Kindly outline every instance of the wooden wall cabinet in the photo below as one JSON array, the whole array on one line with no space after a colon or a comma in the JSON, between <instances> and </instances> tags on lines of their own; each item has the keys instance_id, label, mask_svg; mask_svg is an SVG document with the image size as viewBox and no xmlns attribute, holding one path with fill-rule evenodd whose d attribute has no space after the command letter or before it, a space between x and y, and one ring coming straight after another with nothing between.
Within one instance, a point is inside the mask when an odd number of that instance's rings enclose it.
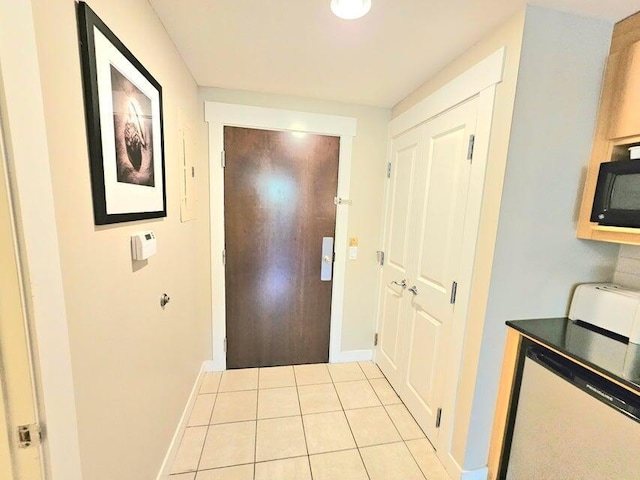
<instances>
[{"instance_id":1,"label":"wooden wall cabinet","mask_svg":"<svg viewBox=\"0 0 640 480\"><path fill-rule=\"evenodd\" d=\"M592 222L590 218L600 164L604 162L629 159L628 147L640 144L640 12L615 25L604 81L596 127L593 147L584 188L577 230L578 238L640 245L640 228L605 227Z\"/></svg>"}]
</instances>

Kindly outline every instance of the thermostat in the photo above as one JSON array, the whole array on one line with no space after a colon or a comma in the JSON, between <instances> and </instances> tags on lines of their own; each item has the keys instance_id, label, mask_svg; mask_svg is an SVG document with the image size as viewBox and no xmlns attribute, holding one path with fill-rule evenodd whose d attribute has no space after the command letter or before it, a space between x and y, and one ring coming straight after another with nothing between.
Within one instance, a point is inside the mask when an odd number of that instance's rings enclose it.
<instances>
[{"instance_id":1,"label":"thermostat","mask_svg":"<svg viewBox=\"0 0 640 480\"><path fill-rule=\"evenodd\" d=\"M144 260L155 254L157 250L156 238L154 232L150 231L142 232L136 234L131 237L132 258L135 260Z\"/></svg>"}]
</instances>

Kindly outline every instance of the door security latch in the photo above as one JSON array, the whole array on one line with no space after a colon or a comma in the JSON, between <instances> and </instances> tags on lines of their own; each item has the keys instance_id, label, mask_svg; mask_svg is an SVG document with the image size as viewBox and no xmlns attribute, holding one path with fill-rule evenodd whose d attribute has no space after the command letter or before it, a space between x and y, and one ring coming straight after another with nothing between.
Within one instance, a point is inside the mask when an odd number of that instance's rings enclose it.
<instances>
[{"instance_id":1,"label":"door security latch","mask_svg":"<svg viewBox=\"0 0 640 480\"><path fill-rule=\"evenodd\" d=\"M41 441L41 428L39 424L32 424L28 425L22 425L17 427L18 437L18 444L19 448L27 448Z\"/></svg>"}]
</instances>

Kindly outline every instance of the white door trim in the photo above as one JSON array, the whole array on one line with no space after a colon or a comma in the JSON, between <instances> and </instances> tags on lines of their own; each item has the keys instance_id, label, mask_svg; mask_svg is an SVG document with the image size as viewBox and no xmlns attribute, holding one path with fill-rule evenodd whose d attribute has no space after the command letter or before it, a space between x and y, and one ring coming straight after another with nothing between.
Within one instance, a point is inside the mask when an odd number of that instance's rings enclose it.
<instances>
[{"instance_id":1,"label":"white door trim","mask_svg":"<svg viewBox=\"0 0 640 480\"><path fill-rule=\"evenodd\" d=\"M21 253L27 303L27 315L34 326L37 368L40 382L40 408L44 410L46 426L45 445L47 473L53 479L80 480L82 476L70 347L58 239L44 109L41 88L41 80L32 11L30 1L21 0L13 2L0 2L0 56L2 60L3 118L6 122L6 143L10 182L13 188L12 197L16 206L16 225Z\"/></svg>"},{"instance_id":2,"label":"white door trim","mask_svg":"<svg viewBox=\"0 0 640 480\"><path fill-rule=\"evenodd\" d=\"M326 135L340 136L339 168L338 173L338 198L349 199L352 149L353 138L356 134L357 122L356 118L215 102L205 102L205 119L209 124L210 214L211 246L212 330L213 362L217 370L226 370L226 355L224 351L224 340L226 336L225 313L225 272L221 257L224 246L224 178L221 166L221 153L223 149L223 126L235 126L260 129L296 131ZM344 204L337 206L335 240L335 260L332 293L329 357L331 363L350 361L349 352L343 352L341 346L347 250L348 205Z\"/></svg>"},{"instance_id":3,"label":"white door trim","mask_svg":"<svg viewBox=\"0 0 640 480\"><path fill-rule=\"evenodd\" d=\"M466 329L470 295L472 287L475 256L484 188L496 91L496 85L502 81L505 52L504 46L402 114L389 122L389 140L412 128L425 122L438 115L475 96L479 97L476 137L464 227L464 234L461 250L461 265L449 352L448 367L443 394L443 414L436 446L438 456L452 478L462 478L466 474L452 456L452 443L455 420L452 415L455 410L464 345L464 336ZM389 194L388 183L385 188L385 205ZM377 316L379 330L380 314L380 299Z\"/></svg>"},{"instance_id":4,"label":"white door trim","mask_svg":"<svg viewBox=\"0 0 640 480\"><path fill-rule=\"evenodd\" d=\"M388 129L389 137L393 138L404 132L465 101L475 96L487 88L501 82L503 78L504 60L506 52L506 47L501 47L471 68L452 80L406 111L390 121Z\"/></svg>"}]
</instances>

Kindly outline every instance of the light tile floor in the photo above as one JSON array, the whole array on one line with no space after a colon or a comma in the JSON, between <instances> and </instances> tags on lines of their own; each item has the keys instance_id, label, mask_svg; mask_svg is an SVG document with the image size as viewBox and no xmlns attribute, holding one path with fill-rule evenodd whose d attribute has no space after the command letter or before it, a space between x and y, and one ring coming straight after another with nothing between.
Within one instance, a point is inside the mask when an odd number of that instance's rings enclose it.
<instances>
[{"instance_id":1,"label":"light tile floor","mask_svg":"<svg viewBox=\"0 0 640 480\"><path fill-rule=\"evenodd\" d=\"M376 365L370 362L340 364L322 364L234 370L206 374L171 471L171 480L449 480L432 447L417 424Z\"/></svg>"}]
</instances>

